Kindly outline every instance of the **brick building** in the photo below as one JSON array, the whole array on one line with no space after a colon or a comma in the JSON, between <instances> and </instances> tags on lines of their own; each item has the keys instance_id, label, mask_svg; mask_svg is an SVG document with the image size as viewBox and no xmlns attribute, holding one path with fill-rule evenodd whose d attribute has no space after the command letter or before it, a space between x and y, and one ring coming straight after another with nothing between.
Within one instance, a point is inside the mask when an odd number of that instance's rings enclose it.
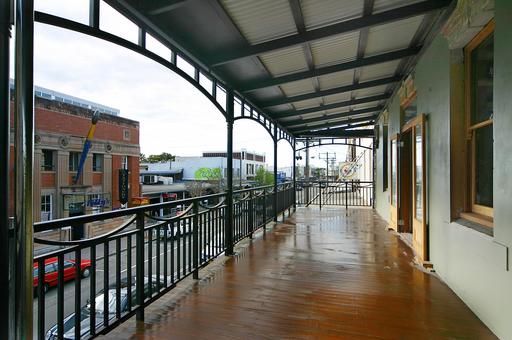
<instances>
[{"instance_id":1,"label":"brick building","mask_svg":"<svg viewBox=\"0 0 512 340\"><path fill-rule=\"evenodd\" d=\"M134 197L139 196L139 122L120 117L118 110L36 86L35 93L35 137L33 191L34 221L46 220L99 212L120 208L119 193L119 169L128 169L128 202ZM101 113L95 133L80 179L74 183L85 138L91 125L92 114L97 108ZM11 144L11 202L14 202L14 150ZM13 102L10 113L14 112Z\"/></svg>"}]
</instances>

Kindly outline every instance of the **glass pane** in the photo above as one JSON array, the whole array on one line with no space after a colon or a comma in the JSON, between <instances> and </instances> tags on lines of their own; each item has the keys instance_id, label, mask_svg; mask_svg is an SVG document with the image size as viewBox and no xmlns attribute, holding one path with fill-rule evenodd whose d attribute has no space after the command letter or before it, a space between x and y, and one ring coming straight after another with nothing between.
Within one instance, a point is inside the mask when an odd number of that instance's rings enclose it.
<instances>
[{"instance_id":1,"label":"glass pane","mask_svg":"<svg viewBox=\"0 0 512 340\"><path fill-rule=\"evenodd\" d=\"M391 158L392 162L391 167L391 204L396 207L397 205L397 142L396 140L392 140L391 145Z\"/></svg>"},{"instance_id":2,"label":"glass pane","mask_svg":"<svg viewBox=\"0 0 512 340\"><path fill-rule=\"evenodd\" d=\"M475 166L475 203L483 206L493 207L493 126L492 124L476 130L475 131L475 160L474 158Z\"/></svg>"},{"instance_id":3,"label":"glass pane","mask_svg":"<svg viewBox=\"0 0 512 340\"><path fill-rule=\"evenodd\" d=\"M471 53L471 80L472 94L471 117L471 125L490 119L493 112L493 41L494 43L493 34L491 34L476 48Z\"/></svg>"},{"instance_id":4,"label":"glass pane","mask_svg":"<svg viewBox=\"0 0 512 340\"><path fill-rule=\"evenodd\" d=\"M415 216L417 220L422 221L423 215L423 202L422 198L423 192L423 150L422 143L423 145L422 136L422 130L421 125L416 125L415 130Z\"/></svg>"}]
</instances>

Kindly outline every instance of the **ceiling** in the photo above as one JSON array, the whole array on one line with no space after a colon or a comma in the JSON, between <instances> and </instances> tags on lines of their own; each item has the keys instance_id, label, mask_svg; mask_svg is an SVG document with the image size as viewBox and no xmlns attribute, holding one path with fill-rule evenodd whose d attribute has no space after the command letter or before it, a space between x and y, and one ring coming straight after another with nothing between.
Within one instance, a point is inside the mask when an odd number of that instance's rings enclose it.
<instances>
[{"instance_id":1,"label":"ceiling","mask_svg":"<svg viewBox=\"0 0 512 340\"><path fill-rule=\"evenodd\" d=\"M439 29L443 19L456 2L455 0L197 0L162 0L156 1L122 0L107 2L123 13L137 13L136 20L161 33L158 38L176 48L228 85L296 137L330 134L325 131L341 132L372 126L379 113L383 110L402 79L411 71L419 55Z\"/></svg>"}]
</instances>

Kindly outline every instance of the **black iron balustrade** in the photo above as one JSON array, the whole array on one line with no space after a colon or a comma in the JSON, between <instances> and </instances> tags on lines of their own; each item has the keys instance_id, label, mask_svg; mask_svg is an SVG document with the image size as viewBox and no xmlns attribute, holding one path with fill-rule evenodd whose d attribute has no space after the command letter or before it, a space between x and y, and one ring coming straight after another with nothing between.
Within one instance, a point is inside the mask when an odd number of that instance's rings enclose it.
<instances>
[{"instance_id":1,"label":"black iron balustrade","mask_svg":"<svg viewBox=\"0 0 512 340\"><path fill-rule=\"evenodd\" d=\"M298 205L306 206L317 205L321 207L326 205L330 205L350 207L372 207L374 198L374 193L373 189L374 185L372 181L349 180L351 181L341 181L329 183L322 181L297 181L296 188L296 200Z\"/></svg>"},{"instance_id":2,"label":"black iron balustrade","mask_svg":"<svg viewBox=\"0 0 512 340\"><path fill-rule=\"evenodd\" d=\"M42 339L75 339L92 338L100 334L104 334L135 314L140 321L144 318L144 308L170 290L180 281L192 274L196 279L200 276L198 271L226 250L226 233L232 232L234 243L251 236L258 229L264 227L279 213L284 214L293 204L293 186L290 182L278 185L276 193L273 186L246 189L233 192L233 221L228 223L226 209L226 193L217 194L96 214L43 222L34 225L35 243L55 246L56 250L34 257L34 289L36 297L34 307L37 325L35 337ZM117 224L117 228L103 235L81 240L65 241L56 241L44 238L43 232L63 228L82 228L91 222ZM179 206L186 207L181 213L171 217L160 216L159 212L165 209L173 209ZM273 199L277 193L278 210L274 212ZM74 283L65 283L72 279Z\"/></svg>"}]
</instances>

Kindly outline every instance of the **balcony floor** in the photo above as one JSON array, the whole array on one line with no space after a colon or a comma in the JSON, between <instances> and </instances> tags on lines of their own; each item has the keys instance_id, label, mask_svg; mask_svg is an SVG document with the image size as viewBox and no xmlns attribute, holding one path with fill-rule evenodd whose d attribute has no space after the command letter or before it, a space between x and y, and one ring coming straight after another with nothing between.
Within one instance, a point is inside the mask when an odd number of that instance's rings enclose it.
<instances>
[{"instance_id":1,"label":"balcony floor","mask_svg":"<svg viewBox=\"0 0 512 340\"><path fill-rule=\"evenodd\" d=\"M394 234L386 230L384 222L370 209L351 209L347 218L343 209L326 208L321 211L316 208L299 208L292 217L263 233L258 233L252 241L245 241L238 247L236 256L218 260L200 273L202 278L198 281L188 280L146 309L146 319L144 325L129 321L109 334L108 338L125 339L129 338L142 339L316 339L339 338L348 339L371 338L400 339L479 339L496 338L489 330L451 290L433 274L426 273L414 265L411 250Z\"/></svg>"}]
</instances>

